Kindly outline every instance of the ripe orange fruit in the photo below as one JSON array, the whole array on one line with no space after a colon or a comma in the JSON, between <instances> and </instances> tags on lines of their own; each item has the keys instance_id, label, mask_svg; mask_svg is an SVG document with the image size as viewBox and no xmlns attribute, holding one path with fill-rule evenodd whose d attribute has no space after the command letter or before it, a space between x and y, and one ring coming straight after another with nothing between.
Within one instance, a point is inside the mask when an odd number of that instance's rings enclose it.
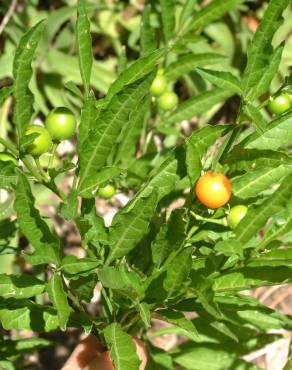
<instances>
[{"instance_id":1,"label":"ripe orange fruit","mask_svg":"<svg viewBox=\"0 0 292 370\"><path fill-rule=\"evenodd\" d=\"M232 193L231 184L229 180L225 175L221 173L217 173L209 172L200 177L196 184L195 189L195 193L200 202L209 208L218 208L224 205L228 202L230 198Z\"/></svg>"}]
</instances>

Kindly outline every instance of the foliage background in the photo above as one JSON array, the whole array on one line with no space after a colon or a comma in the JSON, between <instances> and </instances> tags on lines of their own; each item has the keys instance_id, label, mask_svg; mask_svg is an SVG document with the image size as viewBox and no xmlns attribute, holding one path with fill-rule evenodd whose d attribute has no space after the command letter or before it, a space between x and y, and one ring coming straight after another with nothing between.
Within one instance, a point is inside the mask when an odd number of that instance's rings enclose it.
<instances>
[{"instance_id":1,"label":"foliage background","mask_svg":"<svg viewBox=\"0 0 292 370\"><path fill-rule=\"evenodd\" d=\"M76 20L76 1L8 1L2 0L0 8L3 18L13 5L13 11L8 23L0 36L0 87L9 85L12 81L13 60L16 48L23 33L42 19L47 18L44 35L38 48L37 57L34 61L34 73L30 86L34 96L34 117L42 120L52 107L67 105L79 116L82 105L82 99L74 86L82 83L78 63L75 26ZM94 57L94 63L91 82L97 99L104 96L115 79L127 59L128 63L138 58L140 51L140 31L141 19L145 3L141 0L131 1L88 1L88 10L90 15ZM187 40L187 50L193 54L204 53L216 53L225 56L208 64L208 69L232 72L236 76L241 76L246 64L247 46L262 17L268 2L262 1L250 1L240 5L234 10L207 25L201 34ZM197 129L205 126L209 122L227 123L235 121L239 103L238 96L227 97L207 108L203 107L189 119L184 120L171 126L162 125L149 133L143 132L141 140L141 151L151 155L172 148ZM59 235L70 252L82 257L82 250L79 249L80 241L73 224L61 220L54 209L58 201L47 191L36 185L33 190L39 206L46 215L52 217ZM32 369L58 369L62 360L67 354L66 349L74 348L79 332L73 330L70 336L60 333L44 335L45 339L55 340L58 345L55 351L48 349L40 351L40 356L36 355L25 358L25 366ZM289 67L292 61L292 10L289 6L284 13L284 22L273 37L273 44L278 45L282 40L286 41L280 66L278 71L270 86L270 93L275 93L290 72ZM210 85L194 67L191 62L185 73L179 74L174 70L169 70L169 78L173 80L172 86L178 94L182 102L209 89ZM13 139L15 134L12 122L12 112L13 100L8 96L2 103L0 111L0 136ZM0 258L0 273L24 271L28 268L20 257L3 253ZM97 206L100 212L105 216L108 223L116 210L122 206L132 195L131 191L118 195L110 206L99 199ZM2 218L1 231L7 230L10 245L26 247L26 240L8 232L5 220L13 214L10 197L0 212ZM151 25L156 31L163 47L163 38L161 31L160 9L156 2L152 1L153 8L158 10L151 15ZM58 153L60 158L68 156L74 160L76 140L61 145ZM60 185L66 190L73 179L69 176L61 178ZM184 1L176 1L176 17L178 21ZM176 45L178 52L185 52L186 39ZM3 333L15 339L19 334L13 331L9 332L3 330ZM196 8L209 2L193 1ZM177 61L174 55L167 61L168 65ZM264 118L269 119L268 111L263 111ZM48 345L45 341L38 343L40 347ZM147 162L144 180L149 170ZM1 196L6 199L7 194L2 191ZM132 187L139 186L133 179ZM22 338L30 334L21 332ZM91 306L97 306L95 301Z\"/></svg>"}]
</instances>

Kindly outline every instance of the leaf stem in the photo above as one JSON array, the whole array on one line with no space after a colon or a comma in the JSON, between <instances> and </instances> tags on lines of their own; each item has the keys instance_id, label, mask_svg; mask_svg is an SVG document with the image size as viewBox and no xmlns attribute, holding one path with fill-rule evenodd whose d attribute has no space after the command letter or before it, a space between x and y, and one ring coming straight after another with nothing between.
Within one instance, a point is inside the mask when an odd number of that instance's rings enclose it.
<instances>
[{"instance_id":1,"label":"leaf stem","mask_svg":"<svg viewBox=\"0 0 292 370\"><path fill-rule=\"evenodd\" d=\"M5 139L0 137L0 143L4 146L9 150L18 158L18 156L19 154L17 149L10 141L6 140Z\"/></svg>"},{"instance_id":2,"label":"leaf stem","mask_svg":"<svg viewBox=\"0 0 292 370\"><path fill-rule=\"evenodd\" d=\"M43 177L45 181L45 182L49 182L50 181L50 177L48 175L43 169L40 163L39 157L36 157L35 160L35 162L39 171Z\"/></svg>"},{"instance_id":3,"label":"leaf stem","mask_svg":"<svg viewBox=\"0 0 292 370\"><path fill-rule=\"evenodd\" d=\"M53 145L52 150L52 152L49 160L48 167L48 172L52 167L54 162L56 151L58 145L59 144L55 142Z\"/></svg>"},{"instance_id":4,"label":"leaf stem","mask_svg":"<svg viewBox=\"0 0 292 370\"><path fill-rule=\"evenodd\" d=\"M36 168L31 164L28 158L23 158L22 161L25 166L31 174L33 176L41 183L43 183L44 180L42 176L38 173Z\"/></svg>"},{"instance_id":5,"label":"leaf stem","mask_svg":"<svg viewBox=\"0 0 292 370\"><path fill-rule=\"evenodd\" d=\"M226 218L218 219L214 219L202 217L203 216L198 215L192 211L191 210L191 215L197 220L207 222L221 225L226 226L227 226L227 222Z\"/></svg>"}]
</instances>

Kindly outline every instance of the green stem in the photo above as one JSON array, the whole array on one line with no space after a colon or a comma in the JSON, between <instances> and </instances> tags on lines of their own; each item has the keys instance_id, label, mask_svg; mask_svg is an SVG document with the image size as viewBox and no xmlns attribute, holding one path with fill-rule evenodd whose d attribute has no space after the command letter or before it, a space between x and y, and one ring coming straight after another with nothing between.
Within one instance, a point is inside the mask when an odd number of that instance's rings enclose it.
<instances>
[{"instance_id":1,"label":"green stem","mask_svg":"<svg viewBox=\"0 0 292 370\"><path fill-rule=\"evenodd\" d=\"M18 152L17 148L12 143L7 140L4 139L0 137L0 143L4 146L9 150L18 158L19 153Z\"/></svg>"},{"instance_id":2,"label":"green stem","mask_svg":"<svg viewBox=\"0 0 292 370\"><path fill-rule=\"evenodd\" d=\"M45 181L45 182L49 182L50 181L50 177L47 174L43 169L40 163L39 157L36 157L35 160L35 162L39 171L43 177Z\"/></svg>"},{"instance_id":3,"label":"green stem","mask_svg":"<svg viewBox=\"0 0 292 370\"><path fill-rule=\"evenodd\" d=\"M25 166L31 174L32 175L41 183L43 183L44 179L43 178L37 171L37 170L30 162L27 158L23 158L22 161Z\"/></svg>"},{"instance_id":4,"label":"green stem","mask_svg":"<svg viewBox=\"0 0 292 370\"><path fill-rule=\"evenodd\" d=\"M49 171L52 167L54 162L56 151L58 144L59 143L54 143L52 149L51 157L50 157L48 165L48 169Z\"/></svg>"},{"instance_id":5,"label":"green stem","mask_svg":"<svg viewBox=\"0 0 292 370\"><path fill-rule=\"evenodd\" d=\"M197 220L212 223L221 225L226 226L227 226L227 223L226 218L218 219L214 219L206 218L196 214L192 211L191 210L191 215Z\"/></svg>"}]
</instances>

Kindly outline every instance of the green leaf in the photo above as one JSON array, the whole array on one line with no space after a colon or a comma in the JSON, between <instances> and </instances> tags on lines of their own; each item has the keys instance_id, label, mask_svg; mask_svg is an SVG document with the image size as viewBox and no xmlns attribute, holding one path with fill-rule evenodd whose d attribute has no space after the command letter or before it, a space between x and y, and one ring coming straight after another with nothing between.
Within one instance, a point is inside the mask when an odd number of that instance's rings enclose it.
<instances>
[{"instance_id":1,"label":"green leaf","mask_svg":"<svg viewBox=\"0 0 292 370\"><path fill-rule=\"evenodd\" d=\"M290 157L283 152L278 152L270 150L245 149L240 146L235 146L229 153L226 157L223 163L228 165L229 169L229 173L241 171L250 172L248 171L256 170L262 168L271 167L269 168L276 167L282 165L292 165L292 157Z\"/></svg>"},{"instance_id":2,"label":"green leaf","mask_svg":"<svg viewBox=\"0 0 292 370\"><path fill-rule=\"evenodd\" d=\"M292 132L291 128L292 122L292 112L288 112L270 122L266 128L263 134L253 133L247 140L244 146L248 149L253 149L266 150L264 149L273 150L277 150L290 144L292 140Z\"/></svg>"},{"instance_id":3,"label":"green leaf","mask_svg":"<svg viewBox=\"0 0 292 370\"><path fill-rule=\"evenodd\" d=\"M132 84L146 76L155 69L155 67L158 63L162 56L164 55L165 51L164 49L158 49L146 55L141 57L135 61L125 70L120 74L116 80L111 86L106 96L108 102L112 97L118 93L126 86Z\"/></svg>"},{"instance_id":4,"label":"green leaf","mask_svg":"<svg viewBox=\"0 0 292 370\"><path fill-rule=\"evenodd\" d=\"M160 319L161 320L169 323L176 327L183 329L183 330L184 331L180 333L186 332L189 338L193 339L194 341L198 340L198 333L195 326L192 321L187 319L182 313L176 311L168 310L158 310L152 315L155 317Z\"/></svg>"},{"instance_id":5,"label":"green leaf","mask_svg":"<svg viewBox=\"0 0 292 370\"><path fill-rule=\"evenodd\" d=\"M242 95L241 83L238 78L233 75L229 72L221 71L216 71L205 69L197 69L197 70L200 75L211 83L220 88L231 91L238 94L238 95Z\"/></svg>"},{"instance_id":6,"label":"green leaf","mask_svg":"<svg viewBox=\"0 0 292 370\"><path fill-rule=\"evenodd\" d=\"M244 74L242 84L244 96L250 98L257 95L256 91L260 81L259 92L267 84L270 78L269 73L267 76L267 68L271 61L271 55L275 54L271 43L274 35L283 22L282 13L289 4L289 0L271 0L269 3L261 22L255 33L252 41L249 46L247 53L248 61Z\"/></svg>"},{"instance_id":7,"label":"green leaf","mask_svg":"<svg viewBox=\"0 0 292 370\"><path fill-rule=\"evenodd\" d=\"M71 312L71 309L68 303L67 295L64 289L64 284L62 278L58 273L55 273L49 281L47 287L48 294L51 301L53 305L56 309L58 314L59 324L62 331L66 330L67 323Z\"/></svg>"},{"instance_id":8,"label":"green leaf","mask_svg":"<svg viewBox=\"0 0 292 370\"><path fill-rule=\"evenodd\" d=\"M114 323L110 325L103 331L106 343L110 350L110 356L113 362L114 366L116 370L136 370L140 367L140 362L136 352L136 348L132 340L131 336L124 332L121 328L118 323Z\"/></svg>"},{"instance_id":9,"label":"green leaf","mask_svg":"<svg viewBox=\"0 0 292 370\"><path fill-rule=\"evenodd\" d=\"M195 12L195 6L198 2L198 0L186 0L184 4L183 8L180 15L179 22L180 27L182 27L185 23L185 22L189 21L189 20L194 12Z\"/></svg>"},{"instance_id":10,"label":"green leaf","mask_svg":"<svg viewBox=\"0 0 292 370\"><path fill-rule=\"evenodd\" d=\"M4 298L13 298L20 299L29 298L40 294L44 291L45 287L44 283L40 280L32 276L27 274L10 275L0 274L0 296Z\"/></svg>"},{"instance_id":11,"label":"green leaf","mask_svg":"<svg viewBox=\"0 0 292 370\"><path fill-rule=\"evenodd\" d=\"M149 53L153 52L157 47L157 42L156 37L155 30L151 25L151 4L149 4L144 7L141 24L141 33L140 37L141 51L142 55L146 55Z\"/></svg>"},{"instance_id":12,"label":"green leaf","mask_svg":"<svg viewBox=\"0 0 292 370\"><path fill-rule=\"evenodd\" d=\"M228 129L228 126L218 125L213 126L209 125L198 130L193 133L190 137L186 139L186 149L187 153L186 156L186 160L188 175L192 184L194 184L199 177L201 173L202 167L202 159L205 155L209 147L214 144L217 139L222 136L225 135Z\"/></svg>"},{"instance_id":13,"label":"green leaf","mask_svg":"<svg viewBox=\"0 0 292 370\"><path fill-rule=\"evenodd\" d=\"M163 29L163 33L166 43L168 43L174 35L176 26L175 21L175 5L174 0L159 0L159 1L161 8L161 14Z\"/></svg>"},{"instance_id":14,"label":"green leaf","mask_svg":"<svg viewBox=\"0 0 292 370\"><path fill-rule=\"evenodd\" d=\"M79 191L82 191L86 183L86 179L94 175L106 162L115 142L119 135L121 130L130 118L130 114L132 110L136 105L137 101L147 94L151 83L153 79L153 73L146 78L126 87L121 92L114 96L104 110L102 110L96 121L95 127L90 130L89 134L83 144L83 148L80 154L80 172Z\"/></svg>"},{"instance_id":15,"label":"green leaf","mask_svg":"<svg viewBox=\"0 0 292 370\"><path fill-rule=\"evenodd\" d=\"M119 177L127 172L123 169L118 167L105 166L99 171L95 173L90 177L84 180L84 184L82 189L79 193L79 195L83 197L88 199L93 198L96 196L97 188L104 184L108 183L109 181Z\"/></svg>"},{"instance_id":16,"label":"green leaf","mask_svg":"<svg viewBox=\"0 0 292 370\"><path fill-rule=\"evenodd\" d=\"M103 287L112 289L114 290L127 291L128 296L133 296L134 298L138 297L142 298L144 290L143 283L139 275L133 271L128 271L125 266L122 266L118 269L110 266L102 268L98 272L98 276L103 286Z\"/></svg>"},{"instance_id":17,"label":"green leaf","mask_svg":"<svg viewBox=\"0 0 292 370\"><path fill-rule=\"evenodd\" d=\"M4 341L1 345L0 353L2 356L9 357L13 356L16 354L22 353L26 353L29 351L34 351L37 349L46 348L44 347L52 346L52 342L46 339L42 338L37 338L31 337L33 338L27 338L19 340L4 340ZM1 362L0 365L1 370L2 370L1 366Z\"/></svg>"},{"instance_id":18,"label":"green leaf","mask_svg":"<svg viewBox=\"0 0 292 370\"><path fill-rule=\"evenodd\" d=\"M90 273L93 271L92 270L96 269L100 262L98 260L91 258L76 258L78 257L71 255L69 255L64 257L61 264L61 268L66 274L71 275L77 275L84 272Z\"/></svg>"},{"instance_id":19,"label":"green leaf","mask_svg":"<svg viewBox=\"0 0 292 370\"><path fill-rule=\"evenodd\" d=\"M215 292L240 291L246 290L255 287L267 285L276 285L291 282L291 269L286 267L270 267L266 266L264 267L247 267L223 274L215 278L213 288Z\"/></svg>"},{"instance_id":20,"label":"green leaf","mask_svg":"<svg viewBox=\"0 0 292 370\"><path fill-rule=\"evenodd\" d=\"M191 248L182 250L182 252L175 256L172 262L167 264L167 268L166 277L163 284L164 287L167 292L167 299L170 299L176 297L181 294L182 289L188 282L188 277L192 266L192 262L191 253L192 253Z\"/></svg>"},{"instance_id":21,"label":"green leaf","mask_svg":"<svg viewBox=\"0 0 292 370\"><path fill-rule=\"evenodd\" d=\"M94 126L95 121L96 123L96 118L98 114L98 111L96 107L96 101L95 96L93 92L92 92L87 96L89 97L85 98L84 105L82 109L81 114L79 129L78 138L78 142L77 149L80 156L82 152L82 147L84 143L88 137L90 131Z\"/></svg>"},{"instance_id":22,"label":"green leaf","mask_svg":"<svg viewBox=\"0 0 292 370\"><path fill-rule=\"evenodd\" d=\"M151 194L146 197L140 197L135 203L132 209L129 210L126 208L119 212L114 218L112 225L109 230L109 235L110 251L107 260L107 264L109 264L116 259L124 256L132 250L136 246L146 233L150 222L154 214L157 204L157 192L154 187Z\"/></svg>"},{"instance_id":23,"label":"green leaf","mask_svg":"<svg viewBox=\"0 0 292 370\"><path fill-rule=\"evenodd\" d=\"M263 133L267 128L268 123L267 122L261 113L259 109L255 107L251 104L246 104L243 109L246 114L251 118L251 122L259 135Z\"/></svg>"},{"instance_id":24,"label":"green leaf","mask_svg":"<svg viewBox=\"0 0 292 370\"><path fill-rule=\"evenodd\" d=\"M16 124L19 136L22 137L30 121L33 111L33 96L28 86L32 76L32 69L31 64L39 41L42 35L44 27L44 21L41 21L32 28L26 33L22 37L16 50L13 66L14 88L15 101L14 120Z\"/></svg>"},{"instance_id":25,"label":"green leaf","mask_svg":"<svg viewBox=\"0 0 292 370\"><path fill-rule=\"evenodd\" d=\"M272 215L276 213L281 210L281 208L285 206L287 201L291 195L292 187L292 176L290 175L284 179L280 187L269 197L261 204L257 206L250 207L247 214L237 227L235 231L237 239L243 243L247 243L251 238L255 236L258 231L264 226L268 219Z\"/></svg>"},{"instance_id":26,"label":"green leaf","mask_svg":"<svg viewBox=\"0 0 292 370\"><path fill-rule=\"evenodd\" d=\"M122 130L119 141L120 141L115 159L115 163L122 163L122 165L128 167L130 162L135 159L136 145L141 134L142 128L144 124L145 120L147 114L150 109L150 99L147 97L141 101L137 104L137 108L132 112L129 120Z\"/></svg>"},{"instance_id":27,"label":"green leaf","mask_svg":"<svg viewBox=\"0 0 292 370\"><path fill-rule=\"evenodd\" d=\"M72 189L67 196L65 203L61 203L61 204L59 208L59 212L60 216L67 220L71 220L76 218L78 214L78 208L79 204L78 197L78 193L76 189Z\"/></svg>"},{"instance_id":28,"label":"green leaf","mask_svg":"<svg viewBox=\"0 0 292 370\"><path fill-rule=\"evenodd\" d=\"M18 223L20 228L24 234L31 243L34 249L34 253L31 255L25 255L27 260L28 260L33 264L41 264L52 263L58 265L60 262L60 243L57 237L53 234L51 232L48 226L40 216L40 214L38 210L34 208L34 198L31 191L30 185L25 175L19 174L15 197L14 207L17 214Z\"/></svg>"},{"instance_id":29,"label":"green leaf","mask_svg":"<svg viewBox=\"0 0 292 370\"><path fill-rule=\"evenodd\" d=\"M8 162L1 162L0 160L0 189L10 189L14 187L14 185L16 185L18 177L15 172L15 166L12 162L6 163Z\"/></svg>"},{"instance_id":30,"label":"green leaf","mask_svg":"<svg viewBox=\"0 0 292 370\"><path fill-rule=\"evenodd\" d=\"M204 7L193 16L190 23L187 25L186 30L188 32L192 30L197 31L202 29L209 24L216 20L220 18L227 12L231 10L240 4L245 0L225 0L223 3L222 0L214 0Z\"/></svg>"},{"instance_id":31,"label":"green leaf","mask_svg":"<svg viewBox=\"0 0 292 370\"><path fill-rule=\"evenodd\" d=\"M269 189L272 185L276 184L284 177L292 173L292 166L281 165L277 167L259 169L234 178L232 180L232 190L234 195L242 199L246 199L252 197L256 197L262 192Z\"/></svg>"},{"instance_id":32,"label":"green leaf","mask_svg":"<svg viewBox=\"0 0 292 370\"><path fill-rule=\"evenodd\" d=\"M149 329L151 326L151 315L150 308L148 304L144 302L138 304L139 312L142 320L144 324L146 329Z\"/></svg>"},{"instance_id":33,"label":"green leaf","mask_svg":"<svg viewBox=\"0 0 292 370\"><path fill-rule=\"evenodd\" d=\"M281 249L277 249L262 253L257 257L259 258L253 258L248 261L247 266L251 267L264 266L268 266L270 267L275 266L279 266L292 267L292 248L285 248ZM291 230L292 221L292 217L291 215L289 225L286 225L286 230L287 232ZM261 249L264 247L264 244L260 243Z\"/></svg>"},{"instance_id":34,"label":"green leaf","mask_svg":"<svg viewBox=\"0 0 292 370\"><path fill-rule=\"evenodd\" d=\"M160 268L165 260L170 254L172 251L176 251L179 247L180 248L186 237L186 230L185 209L177 209L173 210L168 221L162 225L155 239L151 245L153 264L158 268Z\"/></svg>"},{"instance_id":35,"label":"green leaf","mask_svg":"<svg viewBox=\"0 0 292 370\"><path fill-rule=\"evenodd\" d=\"M5 86L0 89L0 106L2 105L6 98L8 98L14 91L14 86Z\"/></svg>"},{"instance_id":36,"label":"green leaf","mask_svg":"<svg viewBox=\"0 0 292 370\"><path fill-rule=\"evenodd\" d=\"M80 70L84 86L85 86L85 90L88 95L90 87L91 72L93 63L92 44L91 36L90 31L90 22L87 16L86 7L86 0L78 0L76 29L77 33L77 42L79 53L79 60Z\"/></svg>"},{"instance_id":37,"label":"green leaf","mask_svg":"<svg viewBox=\"0 0 292 370\"><path fill-rule=\"evenodd\" d=\"M281 60L284 47L284 44L280 44L269 57L269 61L266 65L265 69L262 72L260 79L259 79L249 95L249 96L251 100L255 99L259 97L269 90L270 85L273 79L277 73L279 69L279 67Z\"/></svg>"},{"instance_id":38,"label":"green leaf","mask_svg":"<svg viewBox=\"0 0 292 370\"><path fill-rule=\"evenodd\" d=\"M29 300L17 300L10 299L6 300L0 300L0 321L2 325L5 330L9 330L13 329L20 330L28 330L36 332L48 332L57 329L58 325L58 318L55 310L50 307L41 305L34 304Z\"/></svg>"},{"instance_id":39,"label":"green leaf","mask_svg":"<svg viewBox=\"0 0 292 370\"><path fill-rule=\"evenodd\" d=\"M177 354L174 359L175 362L184 368L191 370L224 370L228 369L237 370L260 370L257 366L248 363L242 360L238 359L237 355L227 350L223 350L219 348L214 348L201 345L203 346L194 346L188 350L182 350L181 353Z\"/></svg>"},{"instance_id":40,"label":"green leaf","mask_svg":"<svg viewBox=\"0 0 292 370\"><path fill-rule=\"evenodd\" d=\"M208 66L219 63L227 59L222 55L214 53L208 53L196 54L190 53L185 55L180 56L178 60L169 64L165 71L165 77L169 80L176 80L182 75L192 71L198 67L203 67Z\"/></svg>"},{"instance_id":41,"label":"green leaf","mask_svg":"<svg viewBox=\"0 0 292 370\"><path fill-rule=\"evenodd\" d=\"M204 113L217 104L224 102L228 98L233 95L233 91L226 90L219 88L215 88L211 90L203 92L198 95L191 98L180 104L176 110L166 118L168 124L180 122L181 121L190 119L200 114Z\"/></svg>"}]
</instances>

